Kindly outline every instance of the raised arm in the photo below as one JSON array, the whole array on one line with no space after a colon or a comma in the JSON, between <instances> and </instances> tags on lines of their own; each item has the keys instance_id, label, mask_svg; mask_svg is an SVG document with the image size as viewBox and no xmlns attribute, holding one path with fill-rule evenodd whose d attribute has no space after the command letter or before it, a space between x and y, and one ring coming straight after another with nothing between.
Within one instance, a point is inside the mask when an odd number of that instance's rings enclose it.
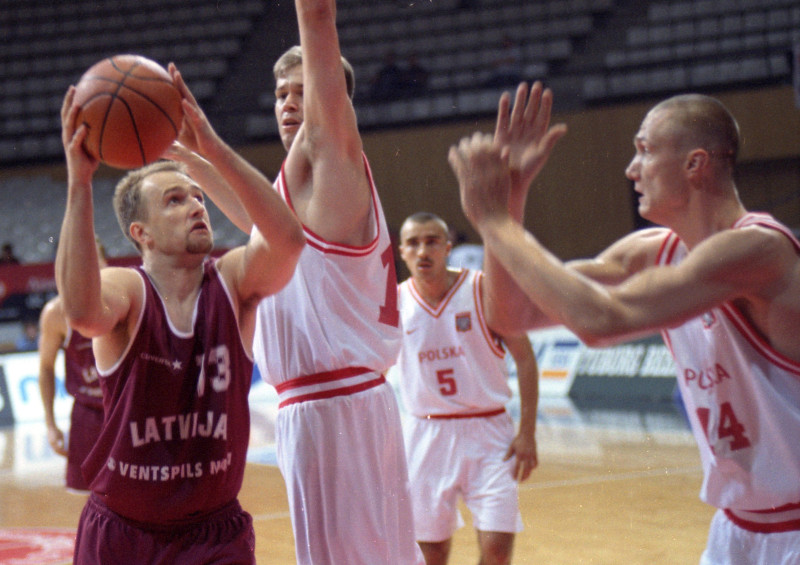
<instances>
[{"instance_id":1,"label":"raised arm","mask_svg":"<svg viewBox=\"0 0 800 565\"><path fill-rule=\"evenodd\" d=\"M355 112L347 90L336 25L336 0L295 0L303 62L303 126L288 155L285 171L296 209L303 222L322 237L331 241L353 245L367 244L373 235L371 218L372 198L362 152L362 142L358 131Z\"/></svg>"},{"instance_id":2,"label":"raised arm","mask_svg":"<svg viewBox=\"0 0 800 565\"><path fill-rule=\"evenodd\" d=\"M241 304L255 302L283 287L291 277L305 242L301 224L272 186L271 182L218 136L174 65L170 63L169 70L183 97L184 120L181 147L172 149L170 155L192 162L201 172L200 184L205 189L204 181L211 183L228 195L229 207L221 208L235 224L244 217L255 225L250 239L244 248L237 249L221 261L220 267L233 283Z\"/></svg>"},{"instance_id":3,"label":"raised arm","mask_svg":"<svg viewBox=\"0 0 800 565\"><path fill-rule=\"evenodd\" d=\"M516 365L520 399L520 419L517 434L509 447L505 457L506 460L515 457L514 477L519 481L525 481L538 465L538 459L536 439L536 424L539 395L539 375L538 366L528 335L520 335L502 338L507 350L514 360Z\"/></svg>"},{"instance_id":4,"label":"raised arm","mask_svg":"<svg viewBox=\"0 0 800 565\"><path fill-rule=\"evenodd\" d=\"M67 202L55 264L56 283L67 322L83 334L90 337L108 333L129 313L130 303L124 274L120 277L112 276L107 283L101 283L100 262L97 249L94 227L94 211L92 197L92 177L100 163L85 152L82 145L88 131L85 125L75 128L77 106L73 106L75 87L70 87L65 97L61 112L62 124L62 141L66 152L68 180ZM117 279L120 284L112 283L111 279Z\"/></svg>"},{"instance_id":5,"label":"raised arm","mask_svg":"<svg viewBox=\"0 0 800 565\"><path fill-rule=\"evenodd\" d=\"M61 308L60 299L57 297L50 300L43 309L39 321L39 345L38 349L39 361L39 383L40 393L43 405L48 441L52 449L59 455L67 456L67 452L64 442L64 434L59 428L55 420L54 409L54 403L56 387L55 382L55 365L58 353L66 337L67 328Z\"/></svg>"},{"instance_id":6,"label":"raised arm","mask_svg":"<svg viewBox=\"0 0 800 565\"><path fill-rule=\"evenodd\" d=\"M249 234L253 228L253 223L246 209L237 196L233 189L215 167L207 160L188 148L187 145L191 145L189 141L181 141L179 137L165 153L163 157L176 161L183 162L187 167L187 171L190 177L203 187L203 191L216 205L231 222L244 233Z\"/></svg>"},{"instance_id":7,"label":"raised arm","mask_svg":"<svg viewBox=\"0 0 800 565\"><path fill-rule=\"evenodd\" d=\"M451 148L449 158L458 178L465 212L501 264L530 299L549 317L565 325L588 345L604 345L624 341L681 323L724 301L739 297L762 298L766 289L774 288L786 275L786 271L795 259L792 249L785 239L762 228L721 231L700 243L678 267L644 267L643 263L630 268L636 272L617 284L598 282L567 266L546 249L509 214L506 205L510 182L507 151L501 151L486 136L476 135ZM651 255L659 232L647 232L629 239L627 244L640 250L639 254L630 253L631 258Z\"/></svg>"},{"instance_id":8,"label":"raised arm","mask_svg":"<svg viewBox=\"0 0 800 565\"><path fill-rule=\"evenodd\" d=\"M527 83L521 83L517 89L512 112L510 94L504 93L500 98L494 137L495 144L499 147L508 147L511 182L507 204L509 213L518 223L523 223L525 206L530 185L548 160L554 146L566 132L566 126L562 124L550 125L552 106L552 92L537 81L529 90ZM485 302L487 319L490 326L505 334L517 334L529 329L548 325L552 322L529 299L499 262L490 248L486 248L484 267L486 274L487 293Z\"/></svg>"}]
</instances>

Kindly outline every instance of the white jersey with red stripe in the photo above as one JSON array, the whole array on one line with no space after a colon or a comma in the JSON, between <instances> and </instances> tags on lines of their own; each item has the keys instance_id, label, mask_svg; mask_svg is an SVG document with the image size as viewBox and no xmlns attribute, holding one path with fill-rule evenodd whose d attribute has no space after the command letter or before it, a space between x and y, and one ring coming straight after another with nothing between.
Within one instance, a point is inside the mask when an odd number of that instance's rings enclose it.
<instances>
[{"instance_id":1,"label":"white jersey with red stripe","mask_svg":"<svg viewBox=\"0 0 800 565\"><path fill-rule=\"evenodd\" d=\"M704 473L701 499L721 509L739 526L757 532L772 532L800 529L800 390L800 364L775 351L733 303L726 302L702 315L662 334L676 362L678 382L696 440L699 446ZM787 228L765 213L748 213L734 225L734 229L757 225L777 230L786 235L800 254L800 243ZM662 245L657 262L661 265L677 265L686 257L688 249L673 232L669 232Z\"/></svg>"},{"instance_id":2,"label":"white jersey with red stripe","mask_svg":"<svg viewBox=\"0 0 800 565\"><path fill-rule=\"evenodd\" d=\"M280 402L275 424L278 465L286 483L295 540L295 552L298 565L325 563L332 565L418 565L424 561L413 536L413 519L399 409L396 398L383 373L395 362L401 343L394 251L366 158L364 163L372 191L375 234L369 245L358 247L330 243L304 226L307 241L292 279L280 292L262 301L258 308L253 354L263 379L278 390ZM276 181L276 188L291 207L283 170Z\"/></svg>"},{"instance_id":3,"label":"white jersey with red stripe","mask_svg":"<svg viewBox=\"0 0 800 565\"><path fill-rule=\"evenodd\" d=\"M374 211L375 234L370 243L362 248L327 242L305 226L307 242L292 279L280 292L263 300L259 306L254 343L254 356L263 379L276 387L287 381L311 375L363 368L373 372L383 372L395 362L401 341L400 323L397 308L397 287L393 248L380 201L365 157L364 162L372 190ZM291 207L291 202L286 187L284 174L282 170L276 182L277 189Z\"/></svg>"},{"instance_id":4,"label":"white jersey with red stripe","mask_svg":"<svg viewBox=\"0 0 800 565\"><path fill-rule=\"evenodd\" d=\"M398 360L399 386L406 409L417 417L471 414L502 409L511 398L506 365L504 361L505 352L499 339L486 325L480 296L483 272L463 269L438 306L430 306L419 293L412 278L399 285L399 300L402 323L405 333L402 348Z\"/></svg>"}]
</instances>

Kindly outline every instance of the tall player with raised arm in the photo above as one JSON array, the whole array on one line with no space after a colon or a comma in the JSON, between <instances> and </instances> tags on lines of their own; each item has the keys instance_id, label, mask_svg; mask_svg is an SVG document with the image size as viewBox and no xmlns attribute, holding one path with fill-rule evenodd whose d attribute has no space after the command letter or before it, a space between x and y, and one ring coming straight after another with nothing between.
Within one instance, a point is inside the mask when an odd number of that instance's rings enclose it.
<instances>
[{"instance_id":1,"label":"tall player with raised arm","mask_svg":"<svg viewBox=\"0 0 800 565\"><path fill-rule=\"evenodd\" d=\"M287 155L275 184L279 192L302 221L308 242L291 282L281 291L259 305L254 353L262 377L277 388L281 399L276 424L277 459L288 488L298 564L369 565L405 565L423 560L415 543L407 472L398 404L384 373L395 362L401 342L393 245L362 145L352 101L354 84L351 66L341 57L336 26L335 0L295 0L301 45L291 48L275 63L275 115Z\"/></svg>"}]
</instances>

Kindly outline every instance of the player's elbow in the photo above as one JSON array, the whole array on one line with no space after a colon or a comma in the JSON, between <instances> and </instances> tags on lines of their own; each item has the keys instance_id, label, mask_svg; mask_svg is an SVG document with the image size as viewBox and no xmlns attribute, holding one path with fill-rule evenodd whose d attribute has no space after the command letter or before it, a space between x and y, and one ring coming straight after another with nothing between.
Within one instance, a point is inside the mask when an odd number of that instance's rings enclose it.
<instances>
[{"instance_id":1,"label":"player's elbow","mask_svg":"<svg viewBox=\"0 0 800 565\"><path fill-rule=\"evenodd\" d=\"M590 312L586 312L578 319L568 324L568 328L588 347L599 348L615 345L625 340L632 332L626 320L615 312L608 310L597 310Z\"/></svg>"},{"instance_id":2,"label":"player's elbow","mask_svg":"<svg viewBox=\"0 0 800 565\"><path fill-rule=\"evenodd\" d=\"M293 225L291 229L287 231L285 244L289 254L293 256L296 263L305 246L307 240L301 224L298 219Z\"/></svg>"},{"instance_id":3,"label":"player's elbow","mask_svg":"<svg viewBox=\"0 0 800 565\"><path fill-rule=\"evenodd\" d=\"M104 332L100 324L91 316L79 314L72 315L68 313L66 315L66 321L69 327L76 331L85 337L90 338L103 334Z\"/></svg>"},{"instance_id":4,"label":"player's elbow","mask_svg":"<svg viewBox=\"0 0 800 565\"><path fill-rule=\"evenodd\" d=\"M65 320L68 326L82 335L89 338L102 335L110 330L107 326L106 319L102 316L102 312L91 307L87 307L76 304L71 304L68 300L64 300L64 312Z\"/></svg>"}]
</instances>

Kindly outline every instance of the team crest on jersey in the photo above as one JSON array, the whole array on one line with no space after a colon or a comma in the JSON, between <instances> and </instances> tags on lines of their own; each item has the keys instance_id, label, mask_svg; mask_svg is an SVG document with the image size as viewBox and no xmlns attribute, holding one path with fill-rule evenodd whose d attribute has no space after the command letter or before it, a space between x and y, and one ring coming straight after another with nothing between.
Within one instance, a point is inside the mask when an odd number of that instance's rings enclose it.
<instances>
[{"instance_id":1,"label":"team crest on jersey","mask_svg":"<svg viewBox=\"0 0 800 565\"><path fill-rule=\"evenodd\" d=\"M705 329L709 329L714 325L716 321L716 315L712 312L707 312L701 316L702 322Z\"/></svg>"},{"instance_id":2,"label":"team crest on jersey","mask_svg":"<svg viewBox=\"0 0 800 565\"><path fill-rule=\"evenodd\" d=\"M470 312L464 312L455 315L455 324L457 331L462 332L466 332L471 330L471 316Z\"/></svg>"}]
</instances>

